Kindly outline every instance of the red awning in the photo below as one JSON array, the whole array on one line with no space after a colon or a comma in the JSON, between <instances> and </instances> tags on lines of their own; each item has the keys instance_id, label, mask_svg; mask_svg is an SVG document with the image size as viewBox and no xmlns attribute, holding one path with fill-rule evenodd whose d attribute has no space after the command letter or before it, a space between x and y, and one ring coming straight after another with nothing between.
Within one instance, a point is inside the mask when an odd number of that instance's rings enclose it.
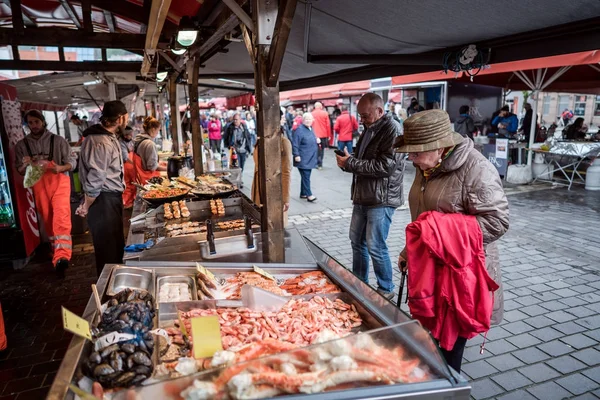
<instances>
[{"instance_id":1,"label":"red awning","mask_svg":"<svg viewBox=\"0 0 600 400\"><path fill-rule=\"evenodd\" d=\"M562 67L568 66L572 67L554 82L544 89L546 91L592 93L600 93L600 51L592 51L511 62L494 64L478 73L473 79L472 83L500 87L513 90L531 90L519 77L515 75L513 71L524 71L531 81L535 81L534 75L538 69L548 69L545 73L545 81ZM392 77L392 86L414 83L443 80L450 80L454 79L463 82L471 82L471 77L464 73L456 74L452 72L445 74L441 72L432 72L428 73Z\"/></svg>"},{"instance_id":2,"label":"red awning","mask_svg":"<svg viewBox=\"0 0 600 400\"><path fill-rule=\"evenodd\" d=\"M247 107L251 106L255 104L255 98L253 94L249 93L233 97L226 98L226 109L234 109L238 107L246 106Z\"/></svg>"},{"instance_id":3,"label":"red awning","mask_svg":"<svg viewBox=\"0 0 600 400\"><path fill-rule=\"evenodd\" d=\"M280 93L280 100L293 102L296 101L312 101L330 99L357 95L361 95L370 90L370 83L369 79L364 81L360 81L342 84L330 85L312 88L295 90L283 92Z\"/></svg>"}]
</instances>

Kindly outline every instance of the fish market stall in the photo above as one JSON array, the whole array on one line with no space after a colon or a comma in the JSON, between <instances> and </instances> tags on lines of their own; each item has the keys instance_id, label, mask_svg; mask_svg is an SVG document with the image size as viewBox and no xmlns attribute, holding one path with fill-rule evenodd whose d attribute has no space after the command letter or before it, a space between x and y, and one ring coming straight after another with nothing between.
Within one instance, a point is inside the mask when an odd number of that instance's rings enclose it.
<instances>
[{"instance_id":1,"label":"fish market stall","mask_svg":"<svg viewBox=\"0 0 600 400\"><path fill-rule=\"evenodd\" d=\"M113 399L125 399L125 388L133 388L140 398L187 399L232 398L261 398L279 396L325 399L390 398L469 399L470 387L464 379L448 368L431 338L421 326L309 241L309 246L317 262L296 264L263 264L216 262L136 262L129 265L107 265L97 283L101 302L107 304L100 319L95 302L91 298L83 315L93 328L94 342L75 336L71 343L49 394L48 399L75 398L67 386L71 383L89 392L92 381L100 382ZM210 340L198 341L196 320L213 318L218 324L219 349L197 356ZM112 334L113 340L97 339ZM121 341L113 336L126 335Z\"/></svg>"},{"instance_id":2,"label":"fish market stall","mask_svg":"<svg viewBox=\"0 0 600 400\"><path fill-rule=\"evenodd\" d=\"M129 233L126 242L125 262L136 261L191 261L264 262L263 244L280 236L286 249L286 261L293 263L312 261L312 256L300 234L296 229L289 229L282 232L262 233L260 228L260 209L249 199L239 191L235 191L230 197L207 200L182 200L153 207L146 202L135 202Z\"/></svg>"}]
</instances>

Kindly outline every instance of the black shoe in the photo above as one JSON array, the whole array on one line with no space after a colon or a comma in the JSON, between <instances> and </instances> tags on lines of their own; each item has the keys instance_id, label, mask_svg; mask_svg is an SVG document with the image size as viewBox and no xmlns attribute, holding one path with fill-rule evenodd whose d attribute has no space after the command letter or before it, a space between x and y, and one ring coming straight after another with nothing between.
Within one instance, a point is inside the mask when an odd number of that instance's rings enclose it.
<instances>
[{"instance_id":1,"label":"black shoe","mask_svg":"<svg viewBox=\"0 0 600 400\"><path fill-rule=\"evenodd\" d=\"M59 279L64 279L65 277L65 272L68 268L69 266L69 261L65 259L61 259L56 263L55 268L56 274Z\"/></svg>"}]
</instances>

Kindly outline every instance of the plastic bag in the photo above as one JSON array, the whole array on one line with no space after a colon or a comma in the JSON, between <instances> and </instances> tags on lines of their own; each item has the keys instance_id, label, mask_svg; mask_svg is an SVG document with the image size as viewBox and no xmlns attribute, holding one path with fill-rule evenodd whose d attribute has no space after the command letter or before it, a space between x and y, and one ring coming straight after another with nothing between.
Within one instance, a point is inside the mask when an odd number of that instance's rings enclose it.
<instances>
[{"instance_id":1,"label":"plastic bag","mask_svg":"<svg viewBox=\"0 0 600 400\"><path fill-rule=\"evenodd\" d=\"M37 161L39 162L29 164L26 169L24 181L24 187L27 188L33 187L35 184L41 180L47 168L47 162Z\"/></svg>"}]
</instances>

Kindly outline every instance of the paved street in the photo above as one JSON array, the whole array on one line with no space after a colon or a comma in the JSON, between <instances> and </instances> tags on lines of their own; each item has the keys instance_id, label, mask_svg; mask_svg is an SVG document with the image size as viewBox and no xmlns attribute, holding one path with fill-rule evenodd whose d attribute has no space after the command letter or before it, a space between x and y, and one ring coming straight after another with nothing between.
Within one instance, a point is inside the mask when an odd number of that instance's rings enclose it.
<instances>
[{"instance_id":1,"label":"paved street","mask_svg":"<svg viewBox=\"0 0 600 400\"><path fill-rule=\"evenodd\" d=\"M499 242L505 292L505 318L502 324L490 330L483 355L479 354L482 336L469 340L464 356L463 373L473 384L472 397L477 400L490 398L524 400L532 399L547 400L570 398L579 399L600 399L600 237L597 232L600 219L600 193L588 192L578 188L570 192L563 188L552 189L548 186L508 189L511 215L510 230ZM306 205L297 198L297 170L293 173L291 222L305 235L347 266L351 265L351 249L348 238L351 210L351 204L348 198L350 177L332 165L333 152L323 171L314 171L314 192L319 198L319 203ZM395 212L388 243L393 261L404 244L404 229L410 219L408 210ZM415 170L408 166L405 182L409 186ZM399 271L394 277L399 283ZM331 194L334 199L324 198Z\"/></svg>"}]
</instances>

